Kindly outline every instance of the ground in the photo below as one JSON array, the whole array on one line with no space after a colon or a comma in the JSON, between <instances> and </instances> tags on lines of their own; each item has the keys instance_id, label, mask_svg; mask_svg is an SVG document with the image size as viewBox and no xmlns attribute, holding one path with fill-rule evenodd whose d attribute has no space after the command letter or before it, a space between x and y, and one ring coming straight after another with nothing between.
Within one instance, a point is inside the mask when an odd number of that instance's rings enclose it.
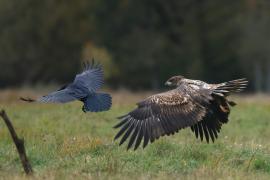
<instances>
[{"instance_id":1,"label":"ground","mask_svg":"<svg viewBox=\"0 0 270 180\"><path fill-rule=\"evenodd\" d=\"M44 104L30 104L18 101L17 96L33 94L22 92L21 94L13 91L5 91L0 93L0 107L6 110L16 129L19 136L25 138L27 152L35 172L34 177L25 177L17 153L9 134L2 120L0 122L0 179L109 179L169 179L216 179L270 179L270 97L232 97L239 103L232 111L229 123L224 125L218 140L214 144L201 142L195 138L190 129L186 129L171 137L164 137L144 149L141 148L135 152L131 150L127 151L125 146L119 147L113 138L117 131L111 127L118 122L117 117L129 111L135 107L134 103L150 93L130 93L123 91L113 93L113 106L111 111L100 113L82 113L81 108L81 102L76 102L64 105Z\"/></svg>"}]
</instances>

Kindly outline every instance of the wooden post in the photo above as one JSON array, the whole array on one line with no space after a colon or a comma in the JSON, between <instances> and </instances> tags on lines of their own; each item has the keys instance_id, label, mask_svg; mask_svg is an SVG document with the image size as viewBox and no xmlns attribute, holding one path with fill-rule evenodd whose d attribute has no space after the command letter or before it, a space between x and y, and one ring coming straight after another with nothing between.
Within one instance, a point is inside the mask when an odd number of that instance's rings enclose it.
<instances>
[{"instance_id":1,"label":"wooden post","mask_svg":"<svg viewBox=\"0 0 270 180\"><path fill-rule=\"evenodd\" d=\"M24 170L27 175L31 175L33 172L32 167L28 159L25 151L24 140L19 138L18 137L12 124L10 120L5 111L6 110L1 110L0 113L0 115L4 121L6 125L7 126L12 138L15 145L19 154L20 159L23 166Z\"/></svg>"}]
</instances>

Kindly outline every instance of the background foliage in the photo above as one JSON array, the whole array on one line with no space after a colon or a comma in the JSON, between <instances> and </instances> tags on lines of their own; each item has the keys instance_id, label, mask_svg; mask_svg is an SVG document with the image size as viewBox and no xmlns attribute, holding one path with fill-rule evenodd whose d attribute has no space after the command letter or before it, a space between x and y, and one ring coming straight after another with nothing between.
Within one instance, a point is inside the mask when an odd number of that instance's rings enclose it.
<instances>
[{"instance_id":1,"label":"background foliage","mask_svg":"<svg viewBox=\"0 0 270 180\"><path fill-rule=\"evenodd\" d=\"M242 77L247 77L252 81L250 89L260 91L270 91L270 39L269 35L270 27L270 2L266 0L222 0L218 1L212 0L201 1L197 0L103 0L43 0L39 1L33 0L0 0L0 83L0 87L19 86L26 84L34 85L38 83L64 83L72 80L74 75L81 67L81 61L94 57L104 64L106 71L106 77L111 88L124 86L135 89L148 88L161 88L165 80L171 75L180 74L190 78L196 78L213 82L217 82Z\"/></svg>"}]
</instances>

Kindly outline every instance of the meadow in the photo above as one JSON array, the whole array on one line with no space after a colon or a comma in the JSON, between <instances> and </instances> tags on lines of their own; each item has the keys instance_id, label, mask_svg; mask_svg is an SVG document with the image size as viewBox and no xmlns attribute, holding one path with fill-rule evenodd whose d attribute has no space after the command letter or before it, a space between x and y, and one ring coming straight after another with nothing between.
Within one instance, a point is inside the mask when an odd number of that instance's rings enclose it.
<instances>
[{"instance_id":1,"label":"meadow","mask_svg":"<svg viewBox=\"0 0 270 180\"><path fill-rule=\"evenodd\" d=\"M239 103L232 111L229 123L223 126L219 139L214 143L207 144L196 139L189 128L171 137L164 137L144 149L140 148L136 151L127 151L125 146L118 147L118 142L114 142L113 138L117 131L111 128L119 121L115 118L133 109L136 102L151 93L132 93L124 91L113 92L113 106L111 111L99 113L82 113L80 101L63 105L47 104L30 104L18 101L18 97L22 95L33 95L32 92L25 92L5 91L0 93L0 108L4 108L12 121L19 136L25 138L27 153L35 172L33 177L26 177L21 166L16 150L5 125L1 119L0 124L0 179L128 179L236 179L270 179L270 98L265 96L261 97L254 96L232 97Z\"/></svg>"}]
</instances>

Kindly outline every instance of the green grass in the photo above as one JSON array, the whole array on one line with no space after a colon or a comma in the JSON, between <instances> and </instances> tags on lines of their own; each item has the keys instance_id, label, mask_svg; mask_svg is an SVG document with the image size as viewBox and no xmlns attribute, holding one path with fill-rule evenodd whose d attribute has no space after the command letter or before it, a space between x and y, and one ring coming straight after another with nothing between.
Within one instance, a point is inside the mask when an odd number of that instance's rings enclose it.
<instances>
[{"instance_id":1,"label":"green grass","mask_svg":"<svg viewBox=\"0 0 270 180\"><path fill-rule=\"evenodd\" d=\"M19 135L25 139L27 152L35 172L33 179L120 179L128 178L135 179L177 179L270 179L270 103L251 101L242 101L233 109L229 123L224 125L218 140L215 144L209 144L203 143L196 139L189 129L183 130L174 136L162 138L144 149L140 149L136 151L126 151L126 146L120 147L112 140L116 132L112 127L118 121L115 117L122 115L134 107L133 103L139 99L134 98L129 105L121 102L118 97L111 111L100 113L90 113L84 114L81 110L81 103L73 103L62 105L56 105L28 104L20 102L6 102L0 104L0 108L5 108ZM0 124L0 179L13 179L30 178L25 177L15 148L5 125L1 119Z\"/></svg>"}]
</instances>

